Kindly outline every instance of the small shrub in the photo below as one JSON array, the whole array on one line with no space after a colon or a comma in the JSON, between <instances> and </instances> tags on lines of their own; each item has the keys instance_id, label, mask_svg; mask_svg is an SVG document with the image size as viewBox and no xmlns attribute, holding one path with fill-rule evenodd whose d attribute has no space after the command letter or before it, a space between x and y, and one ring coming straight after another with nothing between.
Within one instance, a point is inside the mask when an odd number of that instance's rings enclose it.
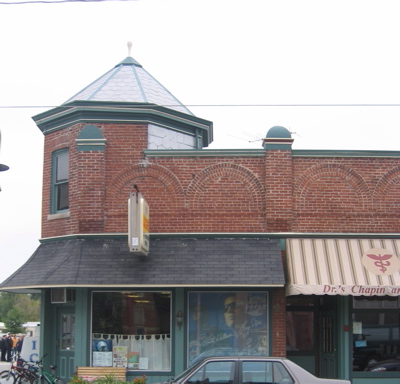
<instances>
[{"instance_id":1,"label":"small shrub","mask_svg":"<svg viewBox=\"0 0 400 384\"><path fill-rule=\"evenodd\" d=\"M73 375L71 379L69 380L68 384L87 384L93 381L95 379L92 377L78 377L80 376L76 375L77 374Z\"/></svg>"},{"instance_id":2,"label":"small shrub","mask_svg":"<svg viewBox=\"0 0 400 384\"><path fill-rule=\"evenodd\" d=\"M132 382L134 383L132 384L146 384L147 377L144 374L141 376L133 378Z\"/></svg>"},{"instance_id":3,"label":"small shrub","mask_svg":"<svg viewBox=\"0 0 400 384\"><path fill-rule=\"evenodd\" d=\"M127 382L116 378L112 375L105 375L107 376L95 378L95 383L98 384L127 384Z\"/></svg>"},{"instance_id":4,"label":"small shrub","mask_svg":"<svg viewBox=\"0 0 400 384\"><path fill-rule=\"evenodd\" d=\"M92 377L87 376L79 377L78 375L74 375L69 381L68 384L89 384L87 383L94 384L129 384L125 381L117 379L112 375L107 375L104 377Z\"/></svg>"}]
</instances>

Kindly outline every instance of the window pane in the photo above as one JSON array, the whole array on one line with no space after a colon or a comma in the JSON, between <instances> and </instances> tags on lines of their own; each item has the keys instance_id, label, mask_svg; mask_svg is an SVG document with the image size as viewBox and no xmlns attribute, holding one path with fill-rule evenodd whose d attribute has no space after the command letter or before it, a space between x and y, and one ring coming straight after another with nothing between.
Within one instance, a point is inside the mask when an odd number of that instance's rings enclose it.
<instances>
[{"instance_id":1,"label":"window pane","mask_svg":"<svg viewBox=\"0 0 400 384\"><path fill-rule=\"evenodd\" d=\"M56 186L56 209L57 211L64 210L69 208L69 194L68 183L64 183Z\"/></svg>"},{"instance_id":2,"label":"window pane","mask_svg":"<svg viewBox=\"0 0 400 384\"><path fill-rule=\"evenodd\" d=\"M285 367L281 363L277 362L260 362L256 361L250 362L243 362L242 367L242 384L273 384L278 383L293 384L294 382Z\"/></svg>"},{"instance_id":3,"label":"window pane","mask_svg":"<svg viewBox=\"0 0 400 384\"><path fill-rule=\"evenodd\" d=\"M400 299L397 297L365 297L362 296L358 297L353 297L353 308L400 308Z\"/></svg>"},{"instance_id":4,"label":"window pane","mask_svg":"<svg viewBox=\"0 0 400 384\"><path fill-rule=\"evenodd\" d=\"M273 383L288 384L293 384L294 382L290 375L284 366L280 363L274 362L273 365L273 374L274 380L273 378Z\"/></svg>"},{"instance_id":5,"label":"window pane","mask_svg":"<svg viewBox=\"0 0 400 384\"><path fill-rule=\"evenodd\" d=\"M234 362L210 362L203 366L190 377L185 383L191 384L196 383L219 384L228 384L233 383L234 379Z\"/></svg>"},{"instance_id":6,"label":"window pane","mask_svg":"<svg viewBox=\"0 0 400 384\"><path fill-rule=\"evenodd\" d=\"M286 313L287 319L287 326L286 351L312 351L314 346L313 338L314 332L314 316L313 312L305 311L289 311Z\"/></svg>"},{"instance_id":7,"label":"window pane","mask_svg":"<svg viewBox=\"0 0 400 384\"><path fill-rule=\"evenodd\" d=\"M64 152L56 156L56 182L59 182L63 180L68 180L69 176L69 175L68 152Z\"/></svg>"},{"instance_id":8,"label":"window pane","mask_svg":"<svg viewBox=\"0 0 400 384\"><path fill-rule=\"evenodd\" d=\"M113 348L118 347L119 351L126 357L128 370L170 370L170 366L171 292L145 292L128 291L124 292L94 292L92 306L92 366L113 366Z\"/></svg>"},{"instance_id":9,"label":"window pane","mask_svg":"<svg viewBox=\"0 0 400 384\"><path fill-rule=\"evenodd\" d=\"M189 299L188 328L189 333L188 358L188 364L192 365L203 357L223 355L268 355L268 345L267 302L267 293L263 292L189 292Z\"/></svg>"},{"instance_id":10,"label":"window pane","mask_svg":"<svg viewBox=\"0 0 400 384\"><path fill-rule=\"evenodd\" d=\"M247 384L252 384L259 383L257 384L272 383L273 381L273 377L272 362L243 362L242 367L242 383Z\"/></svg>"},{"instance_id":11,"label":"window pane","mask_svg":"<svg viewBox=\"0 0 400 384\"><path fill-rule=\"evenodd\" d=\"M369 309L369 311L354 311L353 316L353 371L362 371L367 367L370 362L385 360L393 358L400 354L400 340L399 336L400 324L400 314L397 309L388 310L382 309ZM377 298L375 303L369 302L374 307L385 302Z\"/></svg>"},{"instance_id":12,"label":"window pane","mask_svg":"<svg viewBox=\"0 0 400 384\"><path fill-rule=\"evenodd\" d=\"M52 185L51 208L51 213L56 213L60 211L67 210L69 207L69 188L68 184L69 178L69 154L67 150L60 151L56 151L53 155L52 160L53 161L52 168Z\"/></svg>"},{"instance_id":13,"label":"window pane","mask_svg":"<svg viewBox=\"0 0 400 384\"><path fill-rule=\"evenodd\" d=\"M68 315L62 315L61 335L60 339L61 339L60 349L63 350L73 350L74 348L74 328L75 316L71 314L66 314Z\"/></svg>"}]
</instances>

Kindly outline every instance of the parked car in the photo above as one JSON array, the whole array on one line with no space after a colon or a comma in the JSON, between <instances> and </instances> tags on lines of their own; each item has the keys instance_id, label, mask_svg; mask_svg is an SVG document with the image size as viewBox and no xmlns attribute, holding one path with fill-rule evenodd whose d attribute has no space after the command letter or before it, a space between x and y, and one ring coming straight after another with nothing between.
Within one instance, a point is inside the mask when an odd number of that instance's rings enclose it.
<instances>
[{"instance_id":1,"label":"parked car","mask_svg":"<svg viewBox=\"0 0 400 384\"><path fill-rule=\"evenodd\" d=\"M400 371L400 355L395 358L381 361L371 364L369 364L365 370L366 371L375 372L396 371Z\"/></svg>"},{"instance_id":2,"label":"parked car","mask_svg":"<svg viewBox=\"0 0 400 384\"><path fill-rule=\"evenodd\" d=\"M205 351L199 355L189 362L190 367L191 366L203 360L208 357L216 357L221 356L225 357L230 356L262 356L255 348L249 349L244 350L239 348L225 347L220 347L218 348L213 348Z\"/></svg>"},{"instance_id":3,"label":"parked car","mask_svg":"<svg viewBox=\"0 0 400 384\"><path fill-rule=\"evenodd\" d=\"M285 358L281 358L254 356L224 356L222 357L210 357L205 359L186 370L178 376L167 381L165 384L351 384L349 380L327 379L318 378L291 361Z\"/></svg>"}]
</instances>

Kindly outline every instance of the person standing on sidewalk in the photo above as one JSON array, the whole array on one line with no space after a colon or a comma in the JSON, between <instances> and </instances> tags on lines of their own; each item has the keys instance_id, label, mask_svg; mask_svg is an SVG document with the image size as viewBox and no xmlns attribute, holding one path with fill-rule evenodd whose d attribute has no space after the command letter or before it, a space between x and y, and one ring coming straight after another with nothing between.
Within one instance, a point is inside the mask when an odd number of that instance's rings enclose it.
<instances>
[{"instance_id":1,"label":"person standing on sidewalk","mask_svg":"<svg viewBox=\"0 0 400 384\"><path fill-rule=\"evenodd\" d=\"M8 334L5 339L5 350L6 354L5 359L6 359L5 361L11 362L12 356L12 343L11 336Z\"/></svg>"},{"instance_id":2,"label":"person standing on sidewalk","mask_svg":"<svg viewBox=\"0 0 400 384\"><path fill-rule=\"evenodd\" d=\"M16 350L17 354L19 354L20 356L21 353L23 341L24 336L20 336L17 341L16 346Z\"/></svg>"},{"instance_id":3,"label":"person standing on sidewalk","mask_svg":"<svg viewBox=\"0 0 400 384\"><path fill-rule=\"evenodd\" d=\"M16 353L17 336L16 334L11 334L13 335L9 335L11 344L11 358L14 353Z\"/></svg>"},{"instance_id":4,"label":"person standing on sidewalk","mask_svg":"<svg viewBox=\"0 0 400 384\"><path fill-rule=\"evenodd\" d=\"M0 341L1 357L1 361L7 361L6 358L6 352L7 354L6 347L6 340L7 336L8 335L4 334L1 339Z\"/></svg>"}]
</instances>

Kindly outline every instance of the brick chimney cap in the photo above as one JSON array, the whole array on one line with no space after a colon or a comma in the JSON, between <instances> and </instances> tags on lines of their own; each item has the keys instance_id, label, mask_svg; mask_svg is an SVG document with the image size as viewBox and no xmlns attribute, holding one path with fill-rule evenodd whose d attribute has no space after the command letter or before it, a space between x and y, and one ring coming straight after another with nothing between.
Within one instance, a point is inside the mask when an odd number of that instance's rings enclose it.
<instances>
[{"instance_id":1,"label":"brick chimney cap","mask_svg":"<svg viewBox=\"0 0 400 384\"><path fill-rule=\"evenodd\" d=\"M266 135L266 138L291 138L291 134L289 130L284 127L280 126L273 126L273 127L269 129Z\"/></svg>"}]
</instances>

